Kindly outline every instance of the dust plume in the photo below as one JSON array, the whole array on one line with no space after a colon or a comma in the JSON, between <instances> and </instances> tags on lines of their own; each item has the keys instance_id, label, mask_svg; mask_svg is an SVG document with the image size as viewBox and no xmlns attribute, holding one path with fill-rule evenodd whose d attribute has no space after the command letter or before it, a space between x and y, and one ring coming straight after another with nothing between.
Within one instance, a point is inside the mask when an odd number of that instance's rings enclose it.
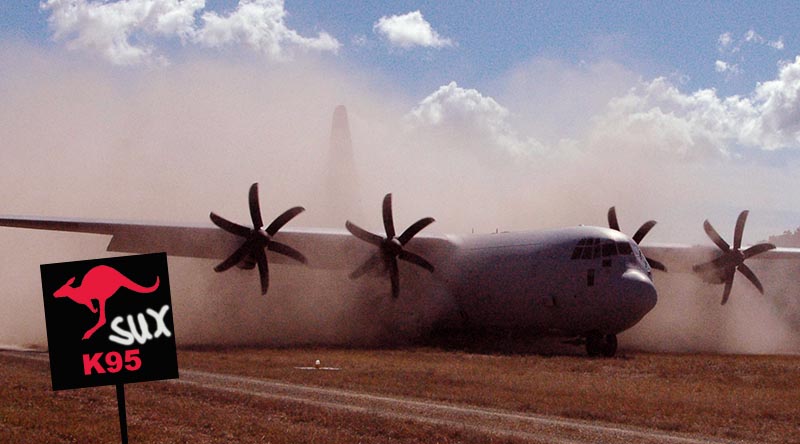
<instances>
[{"instance_id":1,"label":"dust plume","mask_svg":"<svg viewBox=\"0 0 800 444\"><path fill-rule=\"evenodd\" d=\"M647 241L703 242L702 219L711 218L722 232L730 233L738 209L754 210L745 241L753 242L789 228L786 218L766 219L797 206L800 197L780 190L797 190L798 180L785 166L743 162L710 136L705 140L660 126L646 126L644 118L622 124L628 95L641 86L638 75L608 61L588 69L547 61L532 61L493 86L498 101L454 81L425 98L406 96L364 72L309 58L273 66L254 61L191 56L168 67L119 70L15 43L0 47L0 153L0 200L3 214L199 224L208 224L209 210L235 221L248 221L247 188L259 181L265 220L296 204L308 209L289 225L343 228L343 220L332 220L324 208L351 205L353 221L370 230L380 231L380 203L384 193L393 192L396 224L403 227L424 216L437 217L431 232L461 234L548 228L581 224L605 225L606 208L616 204L623 229L629 234L650 217L660 222ZM426 331L451 305L447 293L408 271L400 278L434 290L391 301L385 280L347 280L348 269L329 271L274 266L269 295L260 297L256 272L234 269L221 275L213 272L214 261L169 258L178 343L371 344L411 339ZM797 300L796 282L764 278L769 293L765 299L748 293L747 282L737 280L732 302L718 308L719 287L706 287L690 275L656 275L660 306L622 338L625 345L655 350L759 353L798 351L798 325L775 308L778 301ZM38 264L102 257L108 240L97 236L2 229L0 344L45 344ZM359 191L357 202L341 202L325 191L331 113L338 104L348 105ZM545 102L560 104L552 111ZM562 126L562 116L573 116Z\"/></svg>"}]
</instances>

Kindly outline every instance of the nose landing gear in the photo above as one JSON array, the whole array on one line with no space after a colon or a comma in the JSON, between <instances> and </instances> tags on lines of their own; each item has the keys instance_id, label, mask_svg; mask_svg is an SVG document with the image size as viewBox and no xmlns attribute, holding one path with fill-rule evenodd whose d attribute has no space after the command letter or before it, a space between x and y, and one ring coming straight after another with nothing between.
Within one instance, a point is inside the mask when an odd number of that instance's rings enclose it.
<instances>
[{"instance_id":1,"label":"nose landing gear","mask_svg":"<svg viewBox=\"0 0 800 444\"><path fill-rule=\"evenodd\" d=\"M615 334L609 334L603 335L596 331L587 334L586 341L586 348L588 356L593 357L603 356L604 357L613 357L617 350L617 339Z\"/></svg>"}]
</instances>

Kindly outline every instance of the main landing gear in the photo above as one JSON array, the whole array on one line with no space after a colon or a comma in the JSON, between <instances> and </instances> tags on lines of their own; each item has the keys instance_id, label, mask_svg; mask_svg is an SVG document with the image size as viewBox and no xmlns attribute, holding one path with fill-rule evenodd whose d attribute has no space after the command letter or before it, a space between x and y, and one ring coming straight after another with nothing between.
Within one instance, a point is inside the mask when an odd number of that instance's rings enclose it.
<instances>
[{"instance_id":1,"label":"main landing gear","mask_svg":"<svg viewBox=\"0 0 800 444\"><path fill-rule=\"evenodd\" d=\"M588 356L593 357L603 356L604 357L613 357L617 350L617 339L615 334L609 334L603 335L598 332L590 332L586 338L586 348Z\"/></svg>"}]
</instances>

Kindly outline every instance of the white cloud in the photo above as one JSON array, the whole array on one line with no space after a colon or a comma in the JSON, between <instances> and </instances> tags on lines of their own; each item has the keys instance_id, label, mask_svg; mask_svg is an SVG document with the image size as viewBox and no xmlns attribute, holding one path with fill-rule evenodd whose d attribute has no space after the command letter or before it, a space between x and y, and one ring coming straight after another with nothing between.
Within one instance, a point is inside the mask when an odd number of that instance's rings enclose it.
<instances>
[{"instance_id":1,"label":"white cloud","mask_svg":"<svg viewBox=\"0 0 800 444\"><path fill-rule=\"evenodd\" d=\"M744 41L747 42L753 42L761 44L765 43L766 40L759 34L752 29L750 29L745 33L744 37Z\"/></svg>"},{"instance_id":2,"label":"white cloud","mask_svg":"<svg viewBox=\"0 0 800 444\"><path fill-rule=\"evenodd\" d=\"M784 48L784 43L782 37L779 37L779 39L775 41L771 41L767 42L767 45L777 50L783 50Z\"/></svg>"},{"instance_id":3,"label":"white cloud","mask_svg":"<svg viewBox=\"0 0 800 444\"><path fill-rule=\"evenodd\" d=\"M719 73L723 73L738 74L739 70L738 65L719 60L716 60L715 65L715 71Z\"/></svg>"},{"instance_id":4,"label":"white cloud","mask_svg":"<svg viewBox=\"0 0 800 444\"><path fill-rule=\"evenodd\" d=\"M732 96L720 98L713 89L704 89L686 95L663 78L641 83L627 94L611 101L607 113L597 118L594 137L606 141L627 141L632 145L658 152L666 152L685 158L725 157L734 153L738 147L772 150L782 148L800 148L800 55L792 62L781 68L777 79L759 84L749 97Z\"/></svg>"},{"instance_id":5,"label":"white cloud","mask_svg":"<svg viewBox=\"0 0 800 444\"><path fill-rule=\"evenodd\" d=\"M240 0L236 10L225 18L213 12L206 12L202 15L204 26L198 29L195 16L205 8L205 0L121 0L112 2L88 0L45 0L40 5L43 10L49 12L48 21L56 39L66 41L69 49L86 51L96 53L117 65L129 65L164 60L163 56L157 54L156 44L160 38L179 38L182 43L198 43L208 46L221 46L229 44L242 44L265 53L274 59L284 58L288 46L324 51L337 51L340 43L323 31L317 38L302 37L284 24L285 13L283 0Z\"/></svg>"},{"instance_id":6,"label":"white cloud","mask_svg":"<svg viewBox=\"0 0 800 444\"><path fill-rule=\"evenodd\" d=\"M443 86L420 102L405 118L416 128L440 128L453 135L461 135L465 139L484 148L500 149L515 155L526 155L543 152L543 145L532 139L519 136L508 122L509 111L498 103L493 98L484 96L478 90L460 88L455 81Z\"/></svg>"},{"instance_id":7,"label":"white cloud","mask_svg":"<svg viewBox=\"0 0 800 444\"><path fill-rule=\"evenodd\" d=\"M717 41L717 48L722 53L732 54L740 52L746 46L768 46L777 50L784 50L783 38L781 36L776 40L769 40L764 37L754 30L750 29L739 39L735 40L731 32L726 32L720 35Z\"/></svg>"},{"instance_id":8,"label":"white cloud","mask_svg":"<svg viewBox=\"0 0 800 444\"><path fill-rule=\"evenodd\" d=\"M727 48L731 45L732 41L732 36L730 32L726 32L722 34L721 34L718 39L718 46L720 50L723 50Z\"/></svg>"},{"instance_id":9,"label":"white cloud","mask_svg":"<svg viewBox=\"0 0 800 444\"><path fill-rule=\"evenodd\" d=\"M197 33L196 42L212 47L219 47L231 44L243 44L253 49L263 51L276 61L286 57L286 46L289 45L306 50L330 51L337 52L341 44L326 32L322 32L315 38L302 37L295 31L287 27L284 21L286 14L282 0L240 0L237 9L226 17L221 16L214 12L205 12L202 17L203 26Z\"/></svg>"},{"instance_id":10,"label":"white cloud","mask_svg":"<svg viewBox=\"0 0 800 444\"><path fill-rule=\"evenodd\" d=\"M755 91L753 100L757 105L760 112L758 130L758 135L765 147L774 148L785 146L799 147L800 143L800 56L797 56L794 62L785 65L781 68L777 79L759 84Z\"/></svg>"},{"instance_id":11,"label":"white cloud","mask_svg":"<svg viewBox=\"0 0 800 444\"><path fill-rule=\"evenodd\" d=\"M152 60L154 48L147 44L132 44L130 40L132 35L150 35L177 36L184 41L193 35L194 13L204 7L204 0L126 0L110 3L81 0L48 0L40 5L43 10L52 12L48 20L54 32L54 38L67 40L67 46L71 49L83 49L99 53L114 64L129 65Z\"/></svg>"},{"instance_id":12,"label":"white cloud","mask_svg":"<svg viewBox=\"0 0 800 444\"><path fill-rule=\"evenodd\" d=\"M784 44L781 36L776 40L769 40L750 28L740 39L735 40L730 32L726 32L720 35L717 41L717 47L722 56L727 59L735 59L733 60L717 60L715 63L715 71L719 73L723 73L729 76L738 74L742 72L741 66L747 61L748 55L758 48L767 47L780 51L784 49ZM746 55L742 53L749 51Z\"/></svg>"},{"instance_id":13,"label":"white cloud","mask_svg":"<svg viewBox=\"0 0 800 444\"><path fill-rule=\"evenodd\" d=\"M374 24L373 29L384 36L393 45L407 49L416 46L439 48L454 45L451 39L441 37L423 17L420 11L418 10L402 15L383 16Z\"/></svg>"}]
</instances>

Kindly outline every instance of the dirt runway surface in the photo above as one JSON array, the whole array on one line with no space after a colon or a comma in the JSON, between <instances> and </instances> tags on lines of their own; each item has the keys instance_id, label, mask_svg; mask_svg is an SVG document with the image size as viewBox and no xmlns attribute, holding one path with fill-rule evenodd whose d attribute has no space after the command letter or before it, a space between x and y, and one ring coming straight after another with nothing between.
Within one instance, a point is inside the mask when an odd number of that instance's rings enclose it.
<instances>
[{"instance_id":1,"label":"dirt runway surface","mask_svg":"<svg viewBox=\"0 0 800 444\"><path fill-rule=\"evenodd\" d=\"M625 443L702 444L725 442L637 428L506 411L481 408L463 405L451 405L429 401L385 396L335 389L323 388L200 371L184 370L178 383L198 386L211 390L223 391L243 395L278 399L307 404L320 408L374 414L390 419L415 421L440 426L466 430L491 436L519 438L529 442L568 444Z\"/></svg>"},{"instance_id":2,"label":"dirt runway surface","mask_svg":"<svg viewBox=\"0 0 800 444\"><path fill-rule=\"evenodd\" d=\"M574 444L587 443L671 443L680 444L761 442L761 439L728 438L696 431L668 430L644 426L634 420L632 425L615 421L570 418L566 416L534 413L525 408L513 409L499 402L500 408L444 397L434 390L430 397L408 396L390 388L392 375L386 372L385 390L372 388L369 381L362 383L347 382L346 374L358 374L358 359L369 359L363 356L375 355L374 360L382 362L408 356L418 360L452 358L451 366L460 359L459 354L438 352L299 351L238 351L229 352L182 352L188 362L182 366L180 379L166 382L149 383L171 388L159 391L158 396L185 397L191 405L194 399L230 398L227 402L246 406L253 417L269 422L276 405L293 405L300 414L289 421L293 424L316 421L315 415L338 417L335 427L346 428L352 423L357 430L364 422L378 422L403 429L421 428L420 436L405 437L401 432L386 431L398 439L384 442L428 442L424 430L433 430L437 434L434 441L443 442L532 442ZM292 360L306 359L304 353L310 355L324 355L326 361L347 359L339 356L355 356L342 372L301 372L287 365ZM562 359L571 366L578 365L594 373L596 364L606 368L614 365L625 366L628 361L573 358L515 357L510 361L518 365L524 363L525 359L544 360L547 364ZM4 351L0 353L0 362L36 361L39 377L47 377L47 354ZM224 435L242 442L281 442L273 439L244 439L233 430L226 430ZM484 383L486 392L503 390L501 381ZM347 442L350 438L317 438L313 442ZM589 394L582 394L582 403L596 403ZM197 410L193 413L201 417L207 414L199 407L204 403L196 402ZM500 357L477 357L491 363ZM401 375L409 386L415 382ZM365 442L378 442L383 440L366 438ZM617 377L625 379L626 375L619 370ZM776 420L782 420L782 413L776 413ZM436 380L430 369L424 371ZM289 356L284 362L277 356ZM479 368L491 367L480 362ZM206 442L223 442L212 438ZM257 400L268 404L254 404ZM643 402L641 408L647 408L647 403ZM559 391L557 384L552 390ZM163 442L145 440L141 442Z\"/></svg>"}]
</instances>

